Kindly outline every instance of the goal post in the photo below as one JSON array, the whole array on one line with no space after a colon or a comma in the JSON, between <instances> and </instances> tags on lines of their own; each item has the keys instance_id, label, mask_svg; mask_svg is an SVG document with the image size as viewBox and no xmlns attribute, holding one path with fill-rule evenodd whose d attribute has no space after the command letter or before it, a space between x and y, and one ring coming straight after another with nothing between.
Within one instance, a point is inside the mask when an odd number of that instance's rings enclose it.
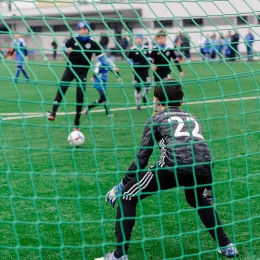
<instances>
[{"instance_id":1,"label":"goal post","mask_svg":"<svg viewBox=\"0 0 260 260\"><path fill-rule=\"evenodd\" d=\"M126 62L126 57L135 42L135 34L142 34L151 51L155 43L155 37L161 29L166 32L168 45L174 48L185 76L181 79L175 62L171 62L171 75L182 83L185 95L182 109L196 116L214 158L213 182L215 207L219 213L223 227L240 252L241 259L260 259L259 218L260 197L259 192L260 161L259 142L259 81L260 18L259 2L254 0L184 0L87 0L77 1L65 0L25 1L0 1L0 183L1 187L0 198L1 211L0 226L0 258L7 260L16 259L73 260L78 259L95 259L115 249L116 241L114 228L116 211L104 202L106 193L122 179L139 150L145 123L153 114L153 84L148 97L148 104L142 104L140 111L136 109L133 81L133 67ZM129 259L192 259L222 259L217 250L218 246L206 230L198 216L197 211L187 204L183 186L159 192L138 203L136 221L129 248ZM76 102L75 95L77 84L73 81L63 99L54 122L48 121L47 115L50 111L69 57L62 45L71 37L77 35L77 22L85 19L91 23L91 36L100 46L102 36L108 36L108 43L103 46L105 53L119 68L122 81L118 82L115 73L109 72L107 90L108 104L115 118L106 117L103 104L90 111L87 116L82 115L80 129L85 137L85 143L78 148L68 145L67 138L73 128ZM22 72L17 76L17 61L12 49L17 34L24 39L28 53L28 59L24 59L23 66L28 78ZM100 97L90 81L95 67L91 65L88 71L84 107ZM160 159L157 145L150 158L148 167ZM129 44L124 47L119 43L124 36ZM53 48L53 40L57 45L57 50ZM93 55L92 63L98 59ZM153 79L152 68L149 75Z\"/></svg>"}]
</instances>

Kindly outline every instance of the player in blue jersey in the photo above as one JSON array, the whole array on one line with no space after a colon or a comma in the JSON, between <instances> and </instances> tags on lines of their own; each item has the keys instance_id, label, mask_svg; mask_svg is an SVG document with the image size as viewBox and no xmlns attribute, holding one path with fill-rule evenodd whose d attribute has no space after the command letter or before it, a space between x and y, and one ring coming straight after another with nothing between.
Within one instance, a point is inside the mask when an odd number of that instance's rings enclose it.
<instances>
[{"instance_id":1,"label":"player in blue jersey","mask_svg":"<svg viewBox=\"0 0 260 260\"><path fill-rule=\"evenodd\" d=\"M63 74L59 88L56 95L54 99L54 104L51 112L48 116L48 120L53 121L55 120L57 110L62 100L68 89L71 82L75 79L77 83L76 92L76 113L74 121L74 130L79 130L80 120L81 115L83 106L86 86L86 81L88 70L92 66L91 61L92 55L95 54L100 62L105 66L109 66L108 58L104 57L103 49L90 37L90 23L87 21L80 21L77 25L78 36L73 36L64 44L64 48L69 54L68 59L67 66Z\"/></svg>"},{"instance_id":2,"label":"player in blue jersey","mask_svg":"<svg viewBox=\"0 0 260 260\"><path fill-rule=\"evenodd\" d=\"M208 199L204 189L208 187L212 188L213 160L209 146L203 137L200 124L196 116L179 108L183 103L184 94L182 86L178 81L171 79L167 79L156 86L154 92L154 96L159 109L159 113L148 119L145 125L139 152L138 152L120 183L112 188L107 194L106 200L113 208L117 199L119 200L116 216L115 227L115 233L117 242L115 251L95 260L128 260L128 253L129 245L136 218L136 208L143 208L142 200L152 195L160 196L160 191L178 187L184 187L185 198L188 204L194 209L194 213L198 215L211 236L216 242L220 254L227 257L237 257L239 253L234 243L232 243L222 227L217 211L211 203L211 198ZM146 168L150 158L154 153L156 147L159 147L161 155L155 165L148 168ZM153 259L162 259L155 255ZM200 232L196 233L199 237Z\"/></svg>"},{"instance_id":3,"label":"player in blue jersey","mask_svg":"<svg viewBox=\"0 0 260 260\"><path fill-rule=\"evenodd\" d=\"M110 111L109 107L107 104L106 89L107 87L106 82L107 84L108 75L109 71L114 71L116 74L118 78L118 82L120 82L119 69L113 64L111 60L108 60L106 56L107 61L107 65L104 65L104 63L97 61L95 64L93 78L92 76L91 81L94 83L93 86L98 91L99 95L99 99L94 101L92 104L88 105L87 106L84 110L84 114L87 115L90 110L91 109L102 104L104 105L106 116L110 117L114 117L114 116Z\"/></svg>"},{"instance_id":4,"label":"player in blue jersey","mask_svg":"<svg viewBox=\"0 0 260 260\"><path fill-rule=\"evenodd\" d=\"M13 48L11 53L11 57L15 52L16 63L17 62L15 78L15 81L16 83L19 77L21 71L27 80L29 77L27 73L23 67L24 61L28 56L26 45L26 44L23 38L21 38L19 34L15 34L14 37L13 44Z\"/></svg>"}]
</instances>

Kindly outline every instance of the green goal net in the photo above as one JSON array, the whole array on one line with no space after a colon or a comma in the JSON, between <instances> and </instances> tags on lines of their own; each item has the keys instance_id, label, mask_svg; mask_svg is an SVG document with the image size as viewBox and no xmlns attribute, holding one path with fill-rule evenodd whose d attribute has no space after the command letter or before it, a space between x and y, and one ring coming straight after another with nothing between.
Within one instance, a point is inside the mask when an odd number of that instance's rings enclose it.
<instances>
[{"instance_id":1,"label":"green goal net","mask_svg":"<svg viewBox=\"0 0 260 260\"><path fill-rule=\"evenodd\" d=\"M196 115L202 127L204 137L214 155L214 170L213 181L215 204L226 232L239 249L240 259L259 259L260 237L260 195L259 190L260 180L259 89L260 9L259 1L253 0L163 0L128 0L28 1L0 1L0 196L0 259L6 260L21 259L67 260L94 259L114 250L116 245L114 226L116 210L105 203L105 194L119 182L138 152L145 123L153 112L153 87L147 96L148 102L141 105L141 110L137 110L132 82L134 68L126 62L126 57L135 42L135 34L142 34L151 51L159 30L165 30L167 37L167 44L174 49L185 76L181 79L175 62L171 63L171 76L181 80L185 94L183 110ZM218 246L202 224L195 210L186 203L183 186L157 193L138 203L136 222L129 247L129 259L134 260L188 259L193 260L223 259L217 252ZM70 37L77 36L77 23L82 20L90 22L91 36L120 70L121 82L117 82L115 73L109 72L107 87L108 104L114 117L107 117L103 105L93 108L87 116L81 115L80 131L85 135L85 143L77 149L66 141L74 126L77 83L73 81L61 103L54 122L50 121L46 117L51 108L69 57L63 45ZM97 59L94 54L87 78L87 87L84 96L84 106L98 99L98 93L90 80L95 69L94 63ZM28 60L22 51L11 52L17 37L22 39L28 53ZM24 71L17 75L17 54L25 57L22 63ZM158 149L153 152L148 165L154 165L159 159ZM149 69L151 80L154 73ZM101 38L109 40L102 43Z\"/></svg>"}]
</instances>

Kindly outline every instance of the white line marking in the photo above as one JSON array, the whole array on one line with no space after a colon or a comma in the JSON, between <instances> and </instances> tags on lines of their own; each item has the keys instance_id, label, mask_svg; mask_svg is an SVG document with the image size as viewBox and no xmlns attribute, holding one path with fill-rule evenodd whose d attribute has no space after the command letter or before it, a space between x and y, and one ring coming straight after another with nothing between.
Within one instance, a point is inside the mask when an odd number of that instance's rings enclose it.
<instances>
[{"instance_id":1,"label":"white line marking","mask_svg":"<svg viewBox=\"0 0 260 260\"><path fill-rule=\"evenodd\" d=\"M0 118L0 120L6 121L9 120L21 119L26 118L32 118L45 117L46 115L46 113L38 113L40 112L32 113L27 112L22 114L20 113L0 113L0 116L8 116L10 117L6 117ZM194 105L206 103L212 103L229 102L233 102L243 100L254 100L260 98L257 96L253 96L255 97L232 98L228 99L219 99L202 101L198 101L188 102L183 105ZM124 108L125 107L117 108L113 108L109 110L113 111L119 111L130 110L134 110L136 109L135 105L134 107L130 107ZM75 112L58 112L57 115L64 115L75 114ZM99 109L101 110L91 110L91 113L97 113L104 112L104 109ZM154 106L149 106L149 108L152 108Z\"/></svg>"}]
</instances>

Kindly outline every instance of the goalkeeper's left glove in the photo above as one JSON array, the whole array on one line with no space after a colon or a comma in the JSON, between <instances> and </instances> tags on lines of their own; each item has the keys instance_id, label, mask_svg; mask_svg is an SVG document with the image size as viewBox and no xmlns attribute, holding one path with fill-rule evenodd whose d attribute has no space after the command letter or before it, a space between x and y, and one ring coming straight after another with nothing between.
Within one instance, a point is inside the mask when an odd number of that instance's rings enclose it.
<instances>
[{"instance_id":1,"label":"goalkeeper's left glove","mask_svg":"<svg viewBox=\"0 0 260 260\"><path fill-rule=\"evenodd\" d=\"M121 192L124 187L123 181L120 182L120 183L115 186L106 194L106 198L105 199L108 204L108 201L113 208L114 208L115 204L116 201L118 196Z\"/></svg>"}]
</instances>

